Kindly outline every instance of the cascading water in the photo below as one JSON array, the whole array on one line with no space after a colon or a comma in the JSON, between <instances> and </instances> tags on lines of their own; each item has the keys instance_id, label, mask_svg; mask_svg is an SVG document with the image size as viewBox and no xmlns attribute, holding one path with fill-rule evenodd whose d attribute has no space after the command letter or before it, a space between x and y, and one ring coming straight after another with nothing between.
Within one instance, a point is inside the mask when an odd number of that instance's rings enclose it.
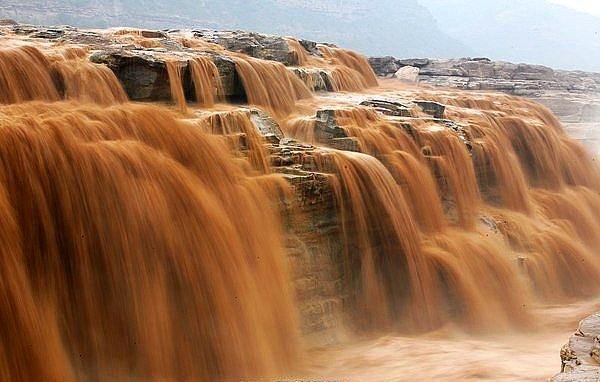
<instances>
[{"instance_id":1,"label":"cascading water","mask_svg":"<svg viewBox=\"0 0 600 382\"><path fill-rule=\"evenodd\" d=\"M375 333L422 333L449 328L482 333L507 333L514 329L536 329L534 305L598 297L600 290L600 175L588 152L564 134L560 123L545 107L514 97L419 89L375 88L379 84L365 57L347 50L319 45L320 56L309 54L297 40L286 39L300 66L316 68L330 74L333 90L363 92L332 98L315 96L300 78L282 64L233 52L193 37L178 37L183 48L177 55L159 54L174 107L129 102L118 78L108 67L88 62L89 50L76 46L35 46L20 43L0 50L0 207L4 215L0 236L3 266L0 272L0 375L3 380L232 380L273 377L304 372L301 362L306 349L300 331L298 306L285 249L290 230L280 212L295 213L292 189L278 171L293 175L312 166L313 175L328 178L335 202L339 241L345 326L363 335ZM224 105L224 85L212 53L231 59L248 104L266 109L287 135L311 144L283 148L280 131L270 135L280 143L267 146L250 109ZM447 104L444 121L416 108L403 116L385 116L373 107L357 106L355 101L376 93ZM116 40L154 49L162 46L139 30L111 31ZM273 167L271 154L302 147L301 160L283 169ZM330 108L333 126L322 127L316 111ZM352 143L350 151L339 150L339 139ZM304 244L319 249L319 240Z\"/></svg>"},{"instance_id":2,"label":"cascading water","mask_svg":"<svg viewBox=\"0 0 600 382\"><path fill-rule=\"evenodd\" d=\"M223 87L217 67L209 57L197 57L189 61L192 79L194 85L196 101L200 106L211 107L223 97Z\"/></svg>"},{"instance_id":3,"label":"cascading water","mask_svg":"<svg viewBox=\"0 0 600 382\"><path fill-rule=\"evenodd\" d=\"M169 80L169 82L172 100L181 112L187 112L187 105L183 87L182 82L182 63L178 61L166 59L165 63Z\"/></svg>"},{"instance_id":4,"label":"cascading water","mask_svg":"<svg viewBox=\"0 0 600 382\"><path fill-rule=\"evenodd\" d=\"M247 95L249 104L266 107L274 113L282 113L285 115L293 111L296 100L312 97L310 91L302 81L279 63L259 60L251 58L245 58L235 57L236 68L242 80L243 85Z\"/></svg>"},{"instance_id":5,"label":"cascading water","mask_svg":"<svg viewBox=\"0 0 600 382\"><path fill-rule=\"evenodd\" d=\"M247 375L268 375L289 370L298 352L298 334L291 292L283 257L281 228L271 196L273 187L283 187L279 178L254 178L241 172L224 146L192 125L177 121L170 112L157 107L128 104L104 109L89 103L25 103L2 107L0 147L2 188L5 199L4 261L11 273L2 290L8 303L17 304L22 313L3 310L6 319L2 339L4 375L13 380L125 379L210 380L223 377L238 378ZM114 82L101 80L106 68L90 66L100 72L89 85L117 95L123 90L103 87ZM57 96L52 81L36 92L29 91L28 98L43 99ZM43 82L51 77L42 69L33 82ZM33 48L26 54L39 60L44 56ZM18 357L9 355L21 346L37 350L21 350ZM83 94L66 92L66 99ZM24 90L14 86L15 93L25 94Z\"/></svg>"}]
</instances>

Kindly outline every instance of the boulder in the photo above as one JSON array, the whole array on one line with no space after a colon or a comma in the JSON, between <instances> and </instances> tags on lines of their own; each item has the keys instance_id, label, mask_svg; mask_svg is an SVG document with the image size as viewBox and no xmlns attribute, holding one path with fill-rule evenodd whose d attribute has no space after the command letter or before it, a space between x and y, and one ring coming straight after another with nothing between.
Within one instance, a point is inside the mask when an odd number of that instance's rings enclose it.
<instances>
[{"instance_id":1,"label":"boulder","mask_svg":"<svg viewBox=\"0 0 600 382\"><path fill-rule=\"evenodd\" d=\"M357 139L353 137L348 136L345 130L338 124L334 109L322 109L317 111L315 119L316 119L315 128L315 137L318 142L324 143L333 148L348 151L360 152L360 147Z\"/></svg>"},{"instance_id":2,"label":"boulder","mask_svg":"<svg viewBox=\"0 0 600 382\"><path fill-rule=\"evenodd\" d=\"M289 69L306 84L308 88L314 91L332 91L331 82L326 80L330 79L329 78L327 73L322 70L317 68L299 67L294 67Z\"/></svg>"},{"instance_id":3,"label":"boulder","mask_svg":"<svg viewBox=\"0 0 600 382\"><path fill-rule=\"evenodd\" d=\"M140 30L140 32L141 36L147 38L160 39L167 38L167 33L157 30Z\"/></svg>"},{"instance_id":4,"label":"boulder","mask_svg":"<svg viewBox=\"0 0 600 382\"><path fill-rule=\"evenodd\" d=\"M115 74L122 84L129 98L136 101L154 101L167 100L171 99L171 95L168 76L164 59L158 57L148 52L138 51L116 50L95 52L90 58L90 61L107 65Z\"/></svg>"},{"instance_id":5,"label":"boulder","mask_svg":"<svg viewBox=\"0 0 600 382\"><path fill-rule=\"evenodd\" d=\"M413 110L418 106L421 110L435 119L444 119L445 105L433 101L417 100L402 100L375 98L371 98L361 102L360 105L372 108L384 115L396 117L411 117L414 115Z\"/></svg>"},{"instance_id":6,"label":"boulder","mask_svg":"<svg viewBox=\"0 0 600 382\"><path fill-rule=\"evenodd\" d=\"M394 74L394 77L403 82L410 83L418 83L419 73L419 68L411 66L405 66L401 68Z\"/></svg>"},{"instance_id":7,"label":"boulder","mask_svg":"<svg viewBox=\"0 0 600 382\"><path fill-rule=\"evenodd\" d=\"M130 50L115 48L94 53L90 58L90 61L107 65L115 74L122 84L129 98L136 101L163 101L171 99L170 85L164 58L152 51ZM244 101L246 96L233 60L227 57L219 55L211 55L220 75L225 97L235 101ZM187 62L198 54L196 53L180 52L176 55L172 55L180 60L183 67L182 74L183 85L187 98L191 98L193 86Z\"/></svg>"},{"instance_id":8,"label":"boulder","mask_svg":"<svg viewBox=\"0 0 600 382\"><path fill-rule=\"evenodd\" d=\"M318 48L317 43L313 41L303 39L299 40L298 40L301 46L308 52L313 55L321 57L323 55L322 54Z\"/></svg>"},{"instance_id":9,"label":"boulder","mask_svg":"<svg viewBox=\"0 0 600 382\"><path fill-rule=\"evenodd\" d=\"M390 76L397 72L400 67L398 65L395 58L391 56L387 56L383 57L370 57L368 60L375 73L379 76L384 77Z\"/></svg>"},{"instance_id":10,"label":"boulder","mask_svg":"<svg viewBox=\"0 0 600 382\"><path fill-rule=\"evenodd\" d=\"M411 101L419 106L423 111L428 114L437 119L443 119L445 111L445 105L432 101L416 100Z\"/></svg>"},{"instance_id":11,"label":"boulder","mask_svg":"<svg viewBox=\"0 0 600 382\"><path fill-rule=\"evenodd\" d=\"M281 129L278 123L266 113L260 109L252 108L250 111L250 117L253 123L256 127L258 131L268 142L275 143L279 143L280 140L284 138L284 134Z\"/></svg>"},{"instance_id":12,"label":"boulder","mask_svg":"<svg viewBox=\"0 0 600 382\"><path fill-rule=\"evenodd\" d=\"M41 38L51 40L57 39L63 36L65 32L64 30L53 28L45 28L47 29L40 30L30 34L29 37L34 38Z\"/></svg>"},{"instance_id":13,"label":"boulder","mask_svg":"<svg viewBox=\"0 0 600 382\"><path fill-rule=\"evenodd\" d=\"M411 66L420 68L430 64L431 60L427 58L413 58L409 59L404 59L396 60L396 63L400 66Z\"/></svg>"},{"instance_id":14,"label":"boulder","mask_svg":"<svg viewBox=\"0 0 600 382\"><path fill-rule=\"evenodd\" d=\"M581 321L578 329L571 337L566 345L561 350L561 373L552 378L551 382L585 382L600 381L600 312Z\"/></svg>"}]
</instances>

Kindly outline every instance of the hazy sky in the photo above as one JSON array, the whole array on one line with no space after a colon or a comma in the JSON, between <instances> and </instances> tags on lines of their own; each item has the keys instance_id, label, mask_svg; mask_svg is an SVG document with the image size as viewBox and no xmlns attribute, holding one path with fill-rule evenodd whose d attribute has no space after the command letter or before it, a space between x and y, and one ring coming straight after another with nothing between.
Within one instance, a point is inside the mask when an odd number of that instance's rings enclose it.
<instances>
[{"instance_id":1,"label":"hazy sky","mask_svg":"<svg viewBox=\"0 0 600 382\"><path fill-rule=\"evenodd\" d=\"M596 16L600 16L600 0L550 0L555 3L564 5L574 9L596 15Z\"/></svg>"}]
</instances>

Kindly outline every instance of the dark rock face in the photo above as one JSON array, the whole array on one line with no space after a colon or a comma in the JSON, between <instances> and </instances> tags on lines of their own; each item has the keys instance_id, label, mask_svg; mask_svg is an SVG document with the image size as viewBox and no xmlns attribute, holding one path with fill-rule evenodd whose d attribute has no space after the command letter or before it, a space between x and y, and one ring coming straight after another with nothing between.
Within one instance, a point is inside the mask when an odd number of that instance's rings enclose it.
<instances>
[{"instance_id":1,"label":"dark rock face","mask_svg":"<svg viewBox=\"0 0 600 382\"><path fill-rule=\"evenodd\" d=\"M317 141L324 143L334 148L342 150L360 152L360 146L358 141L356 138L348 136L345 130L341 127L337 121L334 109L321 109L316 112L315 135Z\"/></svg>"},{"instance_id":2,"label":"dark rock face","mask_svg":"<svg viewBox=\"0 0 600 382\"><path fill-rule=\"evenodd\" d=\"M406 66L411 66L421 68L431 63L431 60L426 58L420 58L422 59L416 58L418 59L404 59L398 60L396 61L399 66L399 67Z\"/></svg>"},{"instance_id":3,"label":"dark rock face","mask_svg":"<svg viewBox=\"0 0 600 382\"><path fill-rule=\"evenodd\" d=\"M344 261L339 218L333 188L329 177L317 171L313 157L319 148L287 138L280 139L275 142L270 141L268 137L272 135L283 136L276 123L261 111L251 110L251 117L257 128L270 144L271 161L275 172L281 173L292 186L295 194L284 207L286 234L286 250L290 264L290 268L300 314L301 327L305 337L315 344L326 344L338 341L338 330L342 325L344 314L344 301L346 297L342 280Z\"/></svg>"},{"instance_id":4,"label":"dark rock face","mask_svg":"<svg viewBox=\"0 0 600 382\"><path fill-rule=\"evenodd\" d=\"M600 313L599 313L582 320L576 333L572 335L567 344L563 346L560 353L561 357L561 373L552 378L551 382L567 382L600 381Z\"/></svg>"},{"instance_id":5,"label":"dark rock face","mask_svg":"<svg viewBox=\"0 0 600 382\"><path fill-rule=\"evenodd\" d=\"M288 215L288 231L286 243L300 313L302 329L305 335L317 344L324 344L336 341L336 329L342 325L344 293L342 286L343 250L340 238L340 233L335 200L330 182L327 176L312 171L304 165L293 165L280 169L295 190L294 213ZM292 161L301 153L308 156L313 148L308 148L304 145L290 142L278 147L279 153Z\"/></svg>"},{"instance_id":6,"label":"dark rock face","mask_svg":"<svg viewBox=\"0 0 600 382\"><path fill-rule=\"evenodd\" d=\"M107 65L112 70L123 85L126 92L131 100L140 101L162 101L171 99L171 95L168 76L164 59L151 51L113 49L94 53L89 59L93 62ZM211 56L220 74L225 96L232 100L244 100L246 96L236 70L234 61L227 57L218 55ZM188 96L192 91L191 78L188 67L188 60L196 56L182 51L179 55L182 67L183 84Z\"/></svg>"},{"instance_id":7,"label":"dark rock face","mask_svg":"<svg viewBox=\"0 0 600 382\"><path fill-rule=\"evenodd\" d=\"M400 67L397 62L395 58L391 56L385 56L383 57L372 57L368 58L369 63L377 75L384 77L394 75Z\"/></svg>"},{"instance_id":8,"label":"dark rock face","mask_svg":"<svg viewBox=\"0 0 600 382\"><path fill-rule=\"evenodd\" d=\"M227 57L219 55L214 55L213 60L218 70L220 75L224 93L225 96L232 100L245 100L246 96L241 80L236 70L235 63L233 60Z\"/></svg>"},{"instance_id":9,"label":"dark rock face","mask_svg":"<svg viewBox=\"0 0 600 382\"><path fill-rule=\"evenodd\" d=\"M317 47L317 43L316 42L303 39L299 40L300 45L311 54L317 56L323 56Z\"/></svg>"},{"instance_id":10,"label":"dark rock face","mask_svg":"<svg viewBox=\"0 0 600 382\"><path fill-rule=\"evenodd\" d=\"M419 106L424 112L434 117L435 118L440 119L444 118L445 105L436 102L428 101L414 100L412 102Z\"/></svg>"},{"instance_id":11,"label":"dark rock face","mask_svg":"<svg viewBox=\"0 0 600 382\"><path fill-rule=\"evenodd\" d=\"M331 79L328 73L320 69L316 68L294 67L289 69L297 75L312 91L333 91Z\"/></svg>"},{"instance_id":12,"label":"dark rock face","mask_svg":"<svg viewBox=\"0 0 600 382\"><path fill-rule=\"evenodd\" d=\"M170 99L171 95L165 61L152 55L139 52L133 52L122 50L97 52L90 57L90 61L107 65L116 75L122 83L124 88L130 99L139 101L154 100L163 100Z\"/></svg>"}]
</instances>

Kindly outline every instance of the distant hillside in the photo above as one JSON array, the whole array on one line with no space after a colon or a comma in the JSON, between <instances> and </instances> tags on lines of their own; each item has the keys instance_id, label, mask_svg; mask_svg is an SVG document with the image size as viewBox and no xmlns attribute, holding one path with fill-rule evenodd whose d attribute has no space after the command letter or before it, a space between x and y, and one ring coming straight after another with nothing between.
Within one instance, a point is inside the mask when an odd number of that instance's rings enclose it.
<instances>
[{"instance_id":1,"label":"distant hillside","mask_svg":"<svg viewBox=\"0 0 600 382\"><path fill-rule=\"evenodd\" d=\"M371 55L392 54L398 56L450 57L472 53L467 47L440 31L429 11L415 0L211 0L26 0L0 0L0 17L14 19L18 21L40 24L66 24L84 27L135 26L154 28L179 28L183 27L229 29L247 29L267 33L291 35L314 40L336 43Z\"/></svg>"},{"instance_id":2,"label":"distant hillside","mask_svg":"<svg viewBox=\"0 0 600 382\"><path fill-rule=\"evenodd\" d=\"M439 25L441 30L473 49L481 56L510 61L542 64L564 69L576 69L600 72L600 18L543 0L419 0L421 4L429 8Z\"/></svg>"}]
</instances>

